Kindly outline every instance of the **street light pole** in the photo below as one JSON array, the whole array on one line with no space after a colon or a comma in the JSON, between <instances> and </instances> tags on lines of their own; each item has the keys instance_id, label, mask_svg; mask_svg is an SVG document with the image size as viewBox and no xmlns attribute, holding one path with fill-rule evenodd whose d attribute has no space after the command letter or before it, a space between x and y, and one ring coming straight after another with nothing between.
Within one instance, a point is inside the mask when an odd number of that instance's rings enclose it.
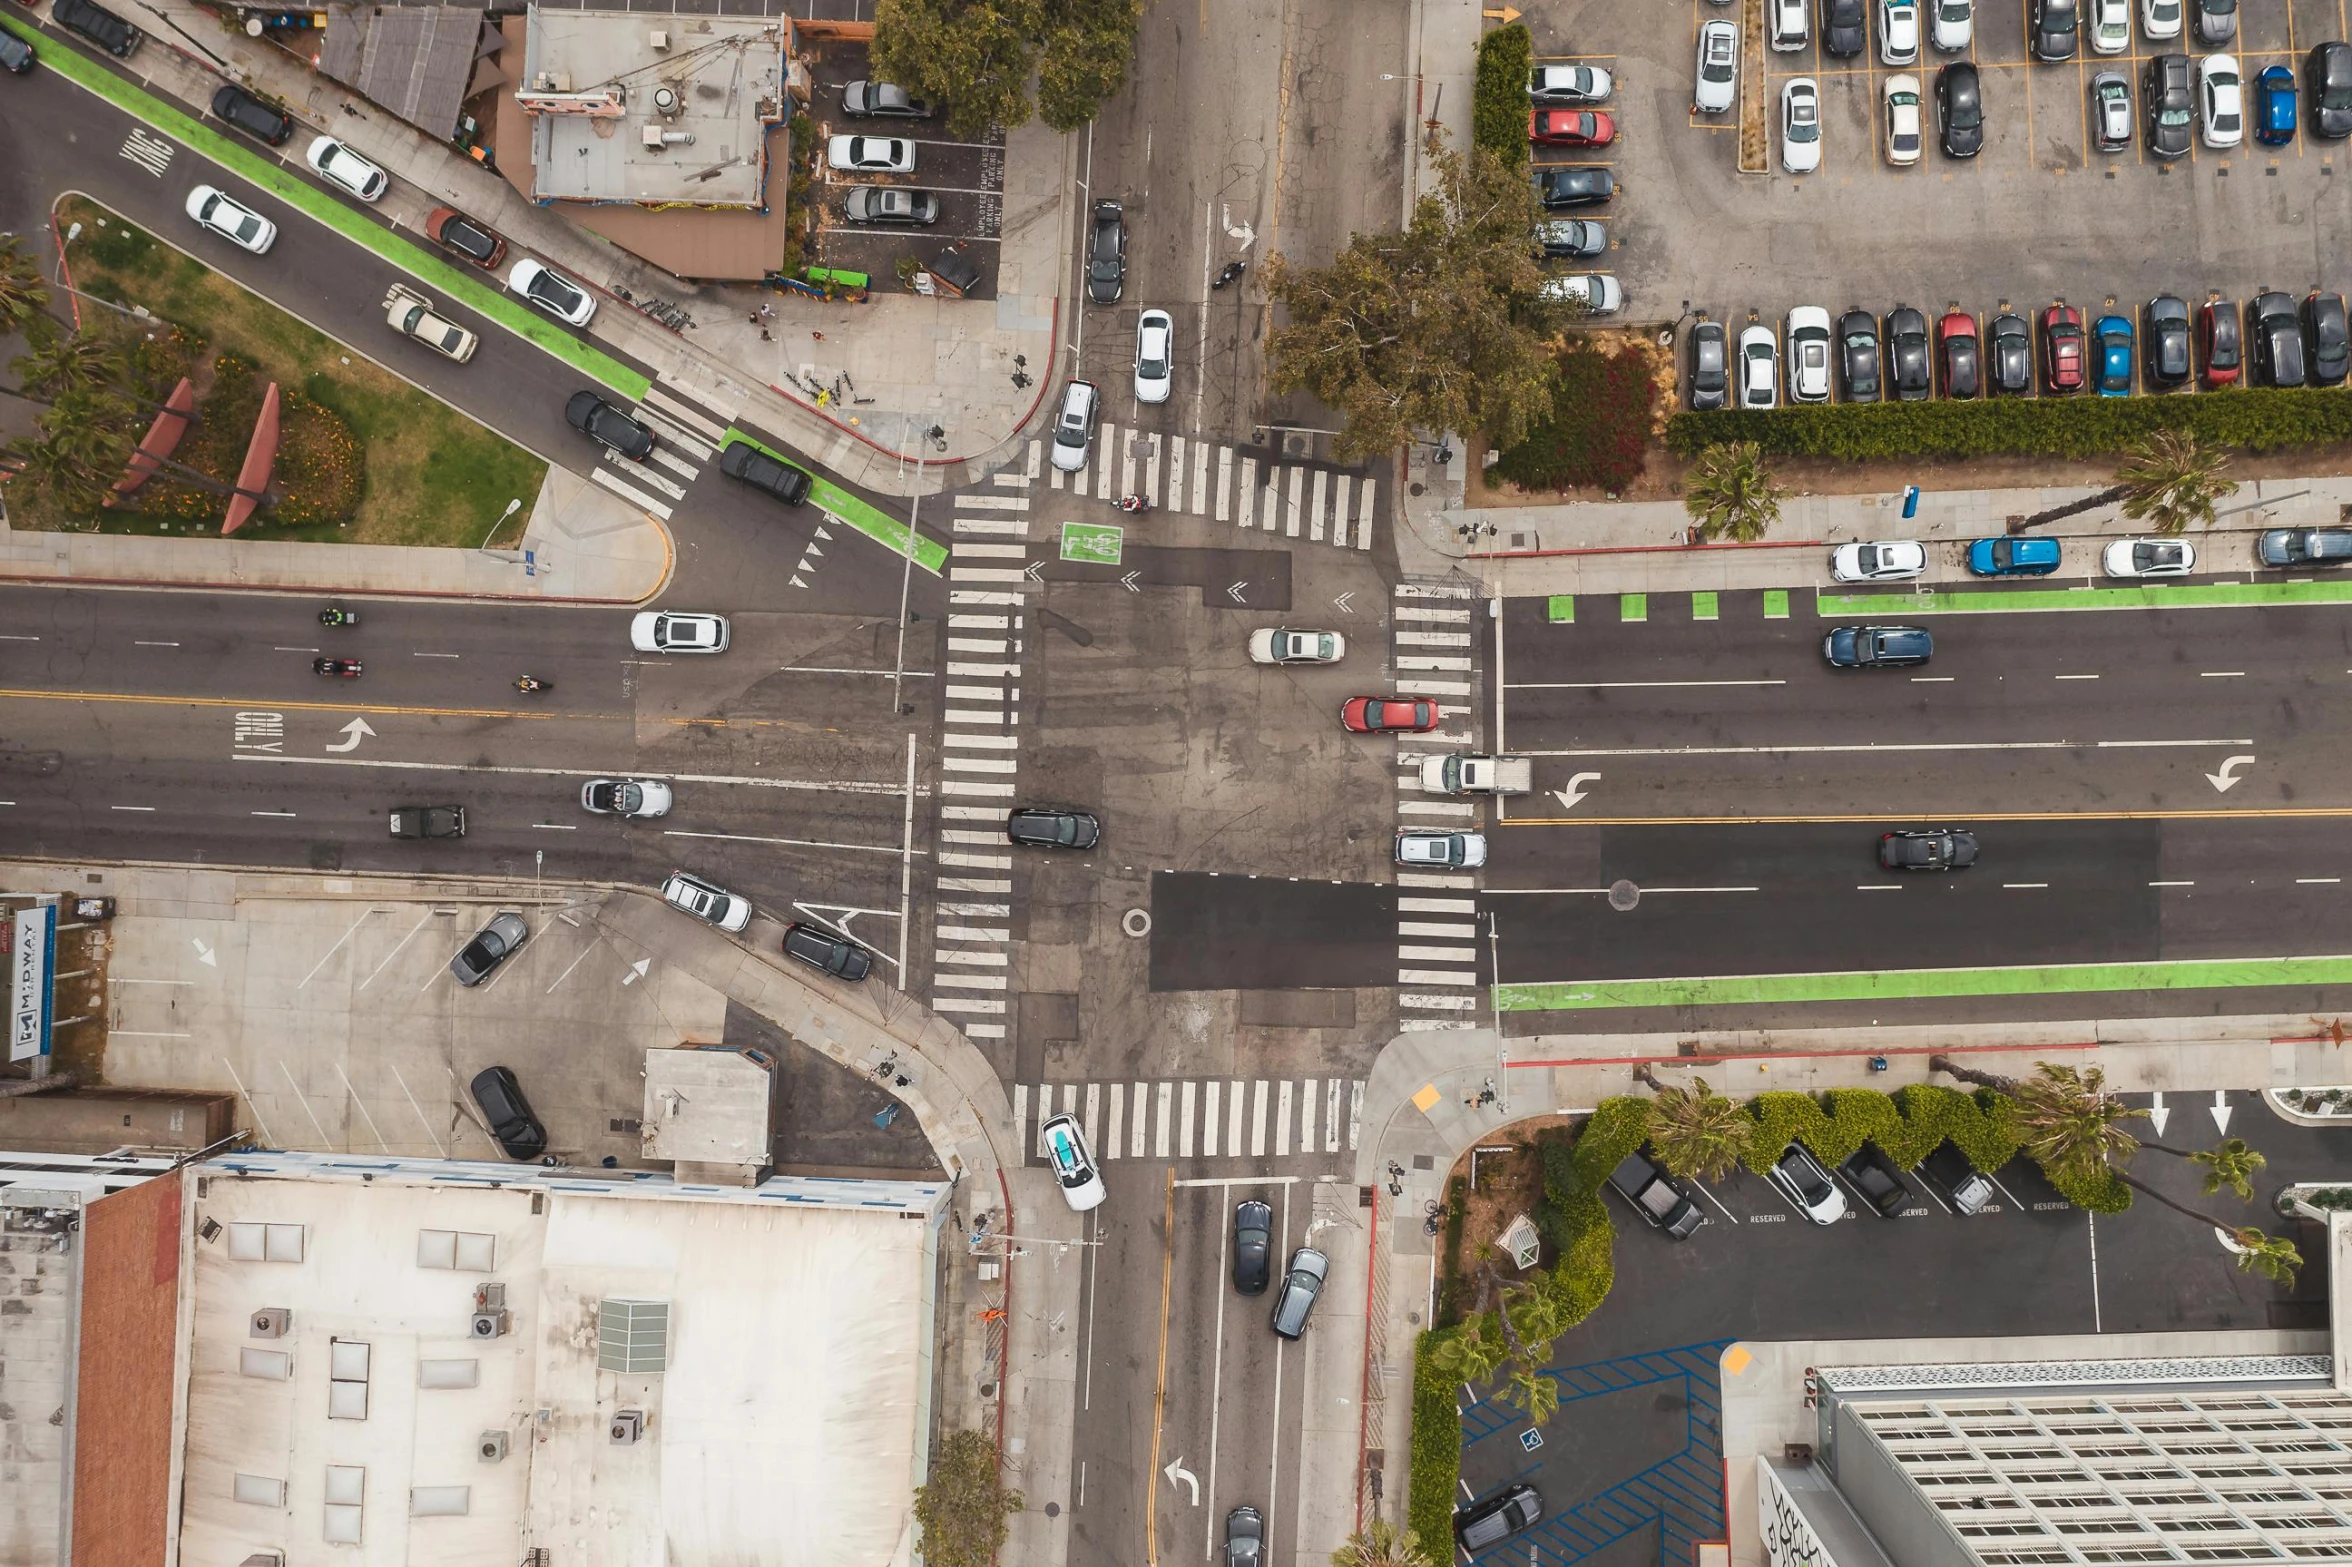
<instances>
[{"instance_id":1,"label":"street light pole","mask_svg":"<svg viewBox=\"0 0 2352 1567\"><path fill-rule=\"evenodd\" d=\"M489 553L489 545L491 540L508 519L519 510L522 503L518 498L509 500L504 510L477 547L478 552Z\"/></svg>"}]
</instances>

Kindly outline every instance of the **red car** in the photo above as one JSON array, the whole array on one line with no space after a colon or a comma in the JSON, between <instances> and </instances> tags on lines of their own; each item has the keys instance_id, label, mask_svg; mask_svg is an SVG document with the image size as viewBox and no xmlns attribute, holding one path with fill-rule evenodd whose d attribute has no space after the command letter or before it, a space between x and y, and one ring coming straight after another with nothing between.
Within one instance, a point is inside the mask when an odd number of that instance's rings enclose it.
<instances>
[{"instance_id":1,"label":"red car","mask_svg":"<svg viewBox=\"0 0 2352 1567\"><path fill-rule=\"evenodd\" d=\"M2218 300L2205 303L2198 312L2196 331L2199 359L2202 365L2203 380L2209 388L2237 382L2242 364L2239 306L2235 300Z\"/></svg>"},{"instance_id":2,"label":"red car","mask_svg":"<svg viewBox=\"0 0 2352 1567\"><path fill-rule=\"evenodd\" d=\"M2085 383L2085 338L2082 313L2072 306L2052 305L2044 311L2041 318L2044 354L2045 391L2055 394L2081 391Z\"/></svg>"},{"instance_id":3,"label":"red car","mask_svg":"<svg viewBox=\"0 0 2352 1567\"><path fill-rule=\"evenodd\" d=\"M434 208L427 216L425 230L427 237L466 260L486 270L495 269L506 256L507 242L487 226L452 207L443 206Z\"/></svg>"},{"instance_id":4,"label":"red car","mask_svg":"<svg viewBox=\"0 0 2352 1567\"><path fill-rule=\"evenodd\" d=\"M1423 732L1435 729L1440 721L1438 704L1434 700L1372 697L1357 697L1349 700L1343 707L1340 715L1344 729L1360 733Z\"/></svg>"},{"instance_id":5,"label":"red car","mask_svg":"<svg viewBox=\"0 0 2352 1567\"><path fill-rule=\"evenodd\" d=\"M1976 318L1968 312L1954 310L1940 317L1936 328L1944 395L1954 399L1974 399L1983 393L1979 329Z\"/></svg>"},{"instance_id":6,"label":"red car","mask_svg":"<svg viewBox=\"0 0 2352 1567\"><path fill-rule=\"evenodd\" d=\"M1605 112L1563 109L1535 109L1530 111L1530 140L1536 144L1569 147L1602 147L1613 143L1615 130L1613 117Z\"/></svg>"}]
</instances>

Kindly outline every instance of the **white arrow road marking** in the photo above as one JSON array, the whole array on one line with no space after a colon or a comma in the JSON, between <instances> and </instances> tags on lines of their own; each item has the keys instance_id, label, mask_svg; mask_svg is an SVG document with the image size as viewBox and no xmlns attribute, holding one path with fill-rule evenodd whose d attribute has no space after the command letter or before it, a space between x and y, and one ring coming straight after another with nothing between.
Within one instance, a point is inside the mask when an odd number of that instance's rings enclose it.
<instances>
[{"instance_id":1,"label":"white arrow road marking","mask_svg":"<svg viewBox=\"0 0 2352 1567\"><path fill-rule=\"evenodd\" d=\"M218 967L216 952L200 939L192 938L192 943L196 950L200 962L208 966Z\"/></svg>"},{"instance_id":2,"label":"white arrow road marking","mask_svg":"<svg viewBox=\"0 0 2352 1567\"><path fill-rule=\"evenodd\" d=\"M1566 789L1550 791L1559 802L1563 810L1572 810L1585 796L1583 785L1589 782L1597 783L1603 776L1597 772L1580 772L1573 775Z\"/></svg>"},{"instance_id":3,"label":"white arrow road marking","mask_svg":"<svg viewBox=\"0 0 2352 1567\"><path fill-rule=\"evenodd\" d=\"M650 959L641 958L631 966L628 973L624 976L622 983L625 987L644 977L650 968Z\"/></svg>"},{"instance_id":4,"label":"white arrow road marking","mask_svg":"<svg viewBox=\"0 0 2352 1567\"><path fill-rule=\"evenodd\" d=\"M1229 585L1227 591L1229 596L1235 603L1244 603L1243 591L1249 584L1246 578L1245 580Z\"/></svg>"},{"instance_id":5,"label":"white arrow road marking","mask_svg":"<svg viewBox=\"0 0 2352 1567\"><path fill-rule=\"evenodd\" d=\"M1355 614L1351 602L1354 595L1354 590L1350 590L1335 597L1332 602L1339 611L1344 614Z\"/></svg>"},{"instance_id":6,"label":"white arrow road marking","mask_svg":"<svg viewBox=\"0 0 2352 1567\"><path fill-rule=\"evenodd\" d=\"M1025 568L1024 575L1033 581L1042 582L1042 570L1044 562L1041 560L1032 562Z\"/></svg>"},{"instance_id":7,"label":"white arrow road marking","mask_svg":"<svg viewBox=\"0 0 2352 1567\"><path fill-rule=\"evenodd\" d=\"M1130 592L1139 593L1138 580L1140 576L1140 570L1127 572L1119 579L1122 585Z\"/></svg>"},{"instance_id":8,"label":"white arrow road marking","mask_svg":"<svg viewBox=\"0 0 2352 1567\"><path fill-rule=\"evenodd\" d=\"M1254 243L1254 228L1246 220L1238 225L1233 222L1229 205L1220 203L1220 220L1225 232L1231 237L1239 241L1239 248L1245 251Z\"/></svg>"},{"instance_id":9,"label":"white arrow road marking","mask_svg":"<svg viewBox=\"0 0 2352 1567\"><path fill-rule=\"evenodd\" d=\"M2217 791L2226 793L2239 779L2236 775L2236 769L2243 765L2253 765L2257 759L2254 755L2234 755L2224 760L2218 772L2204 775Z\"/></svg>"},{"instance_id":10,"label":"white arrow road marking","mask_svg":"<svg viewBox=\"0 0 2352 1567\"><path fill-rule=\"evenodd\" d=\"M1199 1479L1190 1471L1182 1467L1183 1460L1180 1456L1168 1464L1163 1471L1173 1487L1180 1484L1190 1487L1191 1505L1198 1507L1200 1498Z\"/></svg>"},{"instance_id":11,"label":"white arrow road marking","mask_svg":"<svg viewBox=\"0 0 2352 1567\"><path fill-rule=\"evenodd\" d=\"M2152 1092L2149 1119L2158 1136L2163 1136L2171 1111L2165 1106L2163 1092Z\"/></svg>"},{"instance_id":12,"label":"white arrow road marking","mask_svg":"<svg viewBox=\"0 0 2352 1567\"><path fill-rule=\"evenodd\" d=\"M342 742L325 745L323 749L331 753L346 753L356 750L362 739L375 733L363 718L356 717L343 727L342 732L348 737Z\"/></svg>"},{"instance_id":13,"label":"white arrow road marking","mask_svg":"<svg viewBox=\"0 0 2352 1567\"><path fill-rule=\"evenodd\" d=\"M2209 1108L2219 1134L2226 1135L2229 1122L2233 1109L2227 1101L2225 1090L2217 1089L2214 1095L2214 1102Z\"/></svg>"}]
</instances>

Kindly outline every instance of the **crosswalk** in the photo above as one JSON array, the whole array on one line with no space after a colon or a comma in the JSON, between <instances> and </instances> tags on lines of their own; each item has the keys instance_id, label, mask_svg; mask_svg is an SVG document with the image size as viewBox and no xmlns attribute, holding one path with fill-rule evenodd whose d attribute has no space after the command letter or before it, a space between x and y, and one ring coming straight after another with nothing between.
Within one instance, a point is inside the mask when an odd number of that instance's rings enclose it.
<instances>
[{"instance_id":1,"label":"crosswalk","mask_svg":"<svg viewBox=\"0 0 2352 1567\"><path fill-rule=\"evenodd\" d=\"M1363 1080L1338 1078L1172 1079L1119 1082L1016 1083L1012 1086L1017 1139L1032 1161L1042 1160L1035 1129L1052 1113L1076 1113L1098 1160L1229 1158L1270 1159L1354 1151L1361 1132Z\"/></svg>"},{"instance_id":2,"label":"crosswalk","mask_svg":"<svg viewBox=\"0 0 2352 1567\"><path fill-rule=\"evenodd\" d=\"M1439 704L1441 727L1428 733L1397 736L1399 827L1476 831L1482 808L1477 802L1428 795L1422 788L1418 769L1424 757L1472 748L1476 744L1475 683L1476 589L1459 584L1407 582L1393 589L1390 618L1393 668L1398 695L1434 698ZM1461 1030L1475 1027L1480 1004L1475 873L1398 871L1398 1023L1401 1031ZM1490 854L1499 846L1489 837Z\"/></svg>"},{"instance_id":3,"label":"crosswalk","mask_svg":"<svg viewBox=\"0 0 2352 1567\"><path fill-rule=\"evenodd\" d=\"M120 148L120 155L160 179L166 173L176 149L176 144L142 127L134 127Z\"/></svg>"},{"instance_id":4,"label":"crosswalk","mask_svg":"<svg viewBox=\"0 0 2352 1567\"><path fill-rule=\"evenodd\" d=\"M1050 488L1107 501L1135 493L1165 511L1207 516L1245 528L1369 551L1377 508L1377 479L1308 464L1280 462L1264 452L1105 424L1097 431L1089 466L1074 473L1050 470ZM1036 473L1044 443L1030 442L1028 468Z\"/></svg>"},{"instance_id":5,"label":"crosswalk","mask_svg":"<svg viewBox=\"0 0 2352 1567\"><path fill-rule=\"evenodd\" d=\"M645 462L638 462L605 448L601 464L589 474L591 480L649 514L666 521L674 514L674 503L684 498L684 486L694 481L725 439L726 422L656 383L630 412L653 430L658 444Z\"/></svg>"}]
</instances>

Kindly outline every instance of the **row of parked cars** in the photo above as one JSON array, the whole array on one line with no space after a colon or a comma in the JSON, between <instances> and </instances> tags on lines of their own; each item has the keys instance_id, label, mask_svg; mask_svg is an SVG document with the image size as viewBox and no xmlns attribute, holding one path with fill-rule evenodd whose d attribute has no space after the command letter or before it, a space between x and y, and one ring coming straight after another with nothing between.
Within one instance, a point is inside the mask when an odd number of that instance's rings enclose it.
<instances>
[{"instance_id":1,"label":"row of parked cars","mask_svg":"<svg viewBox=\"0 0 2352 1567\"><path fill-rule=\"evenodd\" d=\"M1649 1224L1676 1240L1689 1239L1708 1219L1688 1190L1645 1148L1630 1155L1608 1176L1608 1185ZM1801 1143L1790 1142L1771 1167L1767 1178L1810 1221L1825 1225L1844 1219L1850 1210L1845 1193L1823 1162ZM1867 1144L1838 1164L1837 1170L1868 1209L1884 1218L1896 1218L1912 1205L1914 1194L1904 1172L1875 1145ZM1983 1211L1996 1192L1988 1177L1975 1170L1956 1146L1946 1140L1911 1172L1953 1212L1969 1216Z\"/></svg>"},{"instance_id":2,"label":"row of parked cars","mask_svg":"<svg viewBox=\"0 0 2352 1567\"><path fill-rule=\"evenodd\" d=\"M2057 301L2033 319L2005 309L1984 320L1966 310L1946 310L1932 324L1918 308L1900 304L1879 317L1857 307L1835 317L1819 306L1799 306L1787 312L1784 330L1756 320L1740 330L1735 355L1726 324L1703 318L1691 328L1690 406L1694 409L1771 409L1783 403L1876 402L2032 394L2061 395L2090 391L2107 396L2170 392L2198 382L2210 390L2245 380L2272 387L2338 386L2352 369L2352 336L2343 295L2316 288L2301 299L2270 290L2245 303L2215 297L2194 308L2178 295L2156 295L2133 317L2113 310L2089 320L2080 308Z\"/></svg>"},{"instance_id":3,"label":"row of parked cars","mask_svg":"<svg viewBox=\"0 0 2352 1567\"><path fill-rule=\"evenodd\" d=\"M1615 83L1611 71L1589 63L1534 66L1529 79L1530 139L1535 146L1597 151L1614 146L1617 130L1615 116L1600 107L1612 98ZM1617 187L1613 171L1595 164L1542 170L1537 177L1547 211L1602 204L1613 199ZM1584 315L1617 314L1626 302L1622 281L1611 273L1569 272L1547 278L1540 291L1543 299L1578 306ZM1606 252L1609 242L1604 223L1589 218L1546 221L1538 229L1536 249L1539 260L1588 260Z\"/></svg>"},{"instance_id":4,"label":"row of parked cars","mask_svg":"<svg viewBox=\"0 0 2352 1567\"><path fill-rule=\"evenodd\" d=\"M1859 57L1868 46L1869 10L1875 10L1879 61L1892 68L1918 63L1923 35L1939 51L1958 54L1973 45L1973 0L1818 0L1818 36L1823 53L1840 60ZM2085 41L2094 55L2123 55L2132 50L2134 18L2128 0L2066 0L2028 0L2029 49L2035 59L2047 62L2070 60ZM2154 44L2182 39L2191 3L2194 9L2193 37L2205 48L2222 48L2237 37L2237 0L2140 0L2138 23L2141 36ZM1814 38L1814 0L1767 0L1766 25L1772 50L1803 50Z\"/></svg>"}]
</instances>

